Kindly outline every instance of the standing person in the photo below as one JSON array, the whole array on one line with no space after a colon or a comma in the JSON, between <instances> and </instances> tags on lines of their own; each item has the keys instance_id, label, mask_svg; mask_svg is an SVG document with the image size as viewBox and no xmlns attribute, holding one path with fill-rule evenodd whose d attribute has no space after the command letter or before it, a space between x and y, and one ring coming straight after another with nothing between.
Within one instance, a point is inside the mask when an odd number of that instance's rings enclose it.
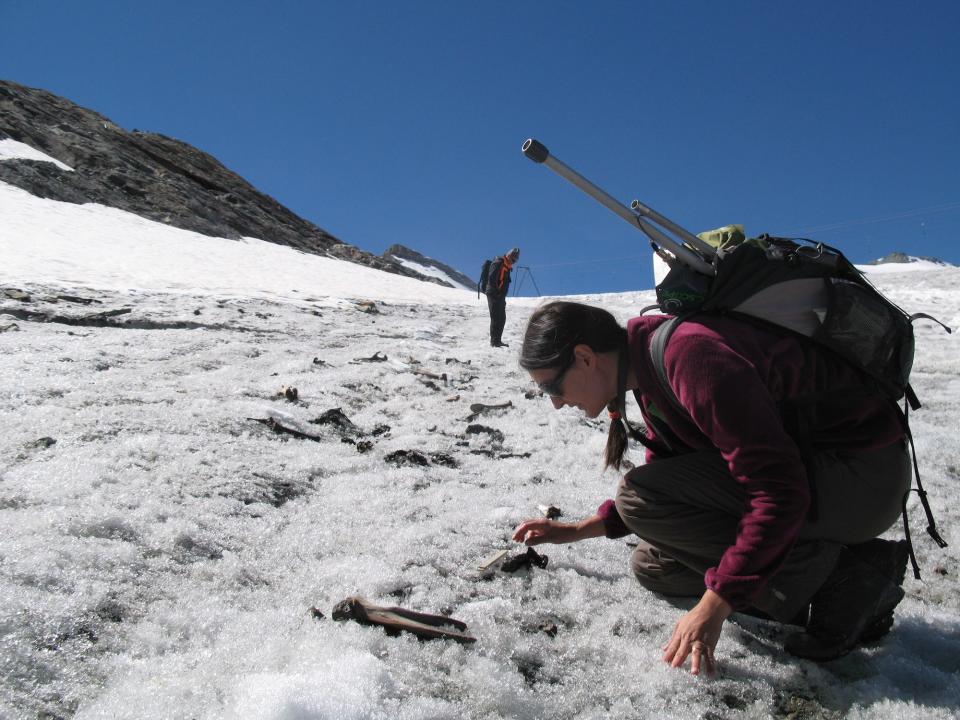
<instances>
[{"instance_id":1,"label":"standing person","mask_svg":"<svg viewBox=\"0 0 960 720\"><path fill-rule=\"evenodd\" d=\"M511 279L511 271L520 254L519 248L514 247L506 254L495 259L490 267L486 288L486 293L490 317L490 344L494 347L507 347L507 343L501 342L506 319L506 300Z\"/></svg>"},{"instance_id":2,"label":"standing person","mask_svg":"<svg viewBox=\"0 0 960 720\"><path fill-rule=\"evenodd\" d=\"M794 655L820 661L843 656L859 643L880 638L891 628L909 551L908 543L875 539L895 522L911 480L911 465L898 408L882 396L835 392L863 385L858 370L811 342L730 317L695 315L677 326L663 354L667 379L686 415L677 410L659 385L650 352L651 336L667 315L632 318L624 329L606 310L570 302L552 302L533 312L525 333L520 362L557 409L570 404L592 418L608 409L611 419L605 461L619 469L629 433L647 447L646 463L629 471L620 481L615 501L603 502L597 513L575 524L539 518L524 522L514 531L514 539L530 545L636 534L641 538L630 567L644 587L667 597L698 597L696 605L678 620L662 658L676 668L691 658L691 672L715 671L714 655L725 619L734 611L758 611L779 622L806 625L786 638L785 649ZM648 429L644 436L626 424L625 393L632 390ZM797 440L793 430L807 417L805 439ZM799 403L819 392L816 407Z\"/></svg>"}]
</instances>

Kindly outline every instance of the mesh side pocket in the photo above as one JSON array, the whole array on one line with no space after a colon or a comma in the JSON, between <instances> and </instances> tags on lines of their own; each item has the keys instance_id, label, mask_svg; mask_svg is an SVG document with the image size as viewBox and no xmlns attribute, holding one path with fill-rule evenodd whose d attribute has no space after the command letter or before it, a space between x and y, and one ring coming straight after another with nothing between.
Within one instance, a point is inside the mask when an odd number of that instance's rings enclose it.
<instances>
[{"instance_id":1,"label":"mesh side pocket","mask_svg":"<svg viewBox=\"0 0 960 720\"><path fill-rule=\"evenodd\" d=\"M903 330L902 322L906 322L909 335L909 321L899 317L895 309L875 292L854 282L831 278L831 300L827 316L819 339L878 379L902 387L904 380L900 335Z\"/></svg>"}]
</instances>

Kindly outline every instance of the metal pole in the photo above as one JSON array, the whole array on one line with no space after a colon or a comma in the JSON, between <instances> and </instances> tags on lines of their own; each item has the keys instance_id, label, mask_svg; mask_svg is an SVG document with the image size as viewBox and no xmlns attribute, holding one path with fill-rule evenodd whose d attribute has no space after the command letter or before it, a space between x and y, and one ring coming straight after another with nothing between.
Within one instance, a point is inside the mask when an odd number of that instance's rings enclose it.
<instances>
[{"instance_id":1,"label":"metal pole","mask_svg":"<svg viewBox=\"0 0 960 720\"><path fill-rule=\"evenodd\" d=\"M714 276L716 272L714 267L696 252L666 235L644 219L575 171L551 155L545 146L532 138L523 142L522 153L534 162L544 164L559 175L589 195L633 226L637 227L652 240L666 248L679 260L697 271L709 276ZM714 249L698 239L699 243L708 247L707 255L712 258L715 253Z\"/></svg>"},{"instance_id":2,"label":"metal pole","mask_svg":"<svg viewBox=\"0 0 960 720\"><path fill-rule=\"evenodd\" d=\"M631 204L631 208L642 216L649 218L659 225L669 230L702 253L711 258L716 255L716 249L708 243L639 201L635 199Z\"/></svg>"}]
</instances>

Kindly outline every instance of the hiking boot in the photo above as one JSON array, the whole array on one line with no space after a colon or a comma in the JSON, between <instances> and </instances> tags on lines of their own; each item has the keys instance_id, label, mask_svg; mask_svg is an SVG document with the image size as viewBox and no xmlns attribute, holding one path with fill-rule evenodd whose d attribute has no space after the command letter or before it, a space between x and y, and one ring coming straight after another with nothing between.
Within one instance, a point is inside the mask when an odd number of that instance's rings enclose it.
<instances>
[{"instance_id":1,"label":"hiking boot","mask_svg":"<svg viewBox=\"0 0 960 720\"><path fill-rule=\"evenodd\" d=\"M494 347L508 347L508 344L501 341L497 341L495 342L491 342L491 346Z\"/></svg>"},{"instance_id":2,"label":"hiking boot","mask_svg":"<svg viewBox=\"0 0 960 720\"><path fill-rule=\"evenodd\" d=\"M784 645L786 650L796 656L816 661L828 661L844 656L860 642L866 630L885 620L904 596L903 590L871 565L858 559L854 553L843 547L834 570L811 600L810 618L804 633L795 633L787 637Z\"/></svg>"},{"instance_id":3,"label":"hiking boot","mask_svg":"<svg viewBox=\"0 0 960 720\"><path fill-rule=\"evenodd\" d=\"M899 588L903 584L909 555L909 545L905 540L895 541L875 539L870 541L849 547L850 551L854 553L858 559L871 565ZM894 622L892 610L867 628L861 636L860 643L867 643L876 641L888 634Z\"/></svg>"}]
</instances>

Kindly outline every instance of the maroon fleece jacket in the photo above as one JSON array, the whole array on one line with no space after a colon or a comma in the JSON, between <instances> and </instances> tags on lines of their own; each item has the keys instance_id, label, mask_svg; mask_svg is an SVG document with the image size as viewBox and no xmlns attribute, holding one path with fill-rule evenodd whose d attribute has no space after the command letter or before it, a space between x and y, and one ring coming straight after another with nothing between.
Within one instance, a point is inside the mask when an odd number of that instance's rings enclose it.
<instances>
[{"instance_id":1,"label":"maroon fleece jacket","mask_svg":"<svg viewBox=\"0 0 960 720\"><path fill-rule=\"evenodd\" d=\"M648 349L653 332L668 316L635 317L627 325L630 362L640 388L634 393L646 421L652 408L665 421L671 431L692 449L717 449L727 462L732 477L745 488L746 498L735 541L722 556L718 565L705 573L705 583L738 610L750 605L779 567L798 537L810 504L809 484L799 448L784 428L782 409L785 403L817 392L846 389L864 384L863 377L854 367L812 343L733 318L707 315L690 319L677 326L664 352L668 382L690 417L682 417L659 388ZM818 410L808 437L816 450L867 451L889 445L905 435L897 409L890 401L878 396L849 398L849 394ZM608 537L619 537L629 533L611 500L600 507ZM647 451L647 462L657 462L655 453Z\"/></svg>"}]
</instances>

